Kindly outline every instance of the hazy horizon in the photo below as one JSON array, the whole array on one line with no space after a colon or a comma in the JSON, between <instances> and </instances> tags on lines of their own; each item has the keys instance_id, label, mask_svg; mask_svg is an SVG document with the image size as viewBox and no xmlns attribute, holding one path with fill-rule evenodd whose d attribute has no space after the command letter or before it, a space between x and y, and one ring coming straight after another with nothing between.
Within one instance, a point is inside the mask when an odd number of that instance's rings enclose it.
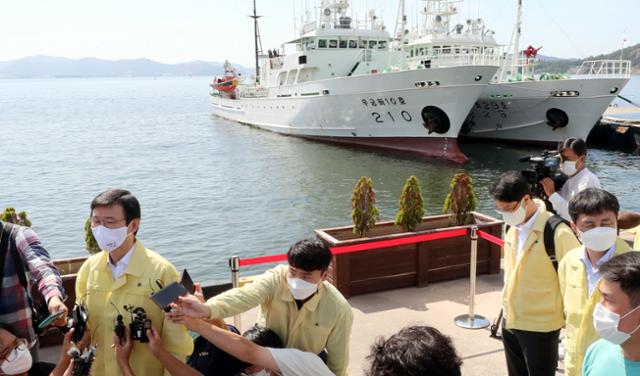
<instances>
[{"instance_id":1,"label":"hazy horizon","mask_svg":"<svg viewBox=\"0 0 640 376\"><path fill-rule=\"evenodd\" d=\"M0 61L8 61L36 55L42 55L74 59L89 58L113 60L149 59L166 65L194 61L221 62L227 59L233 63L248 66L253 66L253 23L247 16L252 10L252 0L229 2L191 0L187 4L164 0L138 0L132 3L121 0L99 3L76 0L61 0L54 2L39 0L23 0L3 5L0 15L0 34L9 37L0 39ZM640 39L640 27L636 26L635 16L640 8L636 0L620 0L614 8L607 2L562 1L543 0L525 1L523 5L523 32L522 45L542 46L541 54L561 58L578 58L610 52L621 48L623 31L632 46ZM280 44L294 38L294 13L299 26L302 10L306 7L313 14L319 1L257 0L258 13L265 16L259 20L263 50L281 48ZM468 0L458 5L459 15L453 23L463 23L466 18L482 17L487 27L495 31L497 42L508 45L515 18L516 0ZM395 26L397 0L357 0L350 2L354 11L349 13L354 18L363 19L364 11L375 7L391 34ZM416 24L416 1L407 1L407 13L411 27ZM597 20L596 28L589 20Z\"/></svg>"}]
</instances>

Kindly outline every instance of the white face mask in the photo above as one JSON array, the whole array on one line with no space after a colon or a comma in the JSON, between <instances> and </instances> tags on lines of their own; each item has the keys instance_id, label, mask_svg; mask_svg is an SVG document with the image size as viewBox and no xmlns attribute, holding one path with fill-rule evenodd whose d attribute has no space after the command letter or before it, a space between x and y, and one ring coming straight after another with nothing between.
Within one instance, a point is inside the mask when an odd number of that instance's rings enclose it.
<instances>
[{"instance_id":1,"label":"white face mask","mask_svg":"<svg viewBox=\"0 0 640 376\"><path fill-rule=\"evenodd\" d=\"M295 300L303 300L307 298L316 292L318 288L318 285L296 278L288 278L287 279L290 291Z\"/></svg>"},{"instance_id":2,"label":"white face mask","mask_svg":"<svg viewBox=\"0 0 640 376\"><path fill-rule=\"evenodd\" d=\"M120 247L124 242L127 236L128 228L127 226L122 227L113 229L105 227L102 225L91 228L93 235L102 251L110 252Z\"/></svg>"},{"instance_id":3,"label":"white face mask","mask_svg":"<svg viewBox=\"0 0 640 376\"><path fill-rule=\"evenodd\" d=\"M568 176L572 176L577 172L576 165L577 161L565 161L560 164L560 169L562 173Z\"/></svg>"},{"instance_id":4,"label":"white face mask","mask_svg":"<svg viewBox=\"0 0 640 376\"><path fill-rule=\"evenodd\" d=\"M524 206L524 200L519 203L519 204L517 209L511 212L505 212L498 210L498 211L502 216L504 222L511 226L515 226L519 225L524 222L526 216L526 212Z\"/></svg>"},{"instance_id":5,"label":"white face mask","mask_svg":"<svg viewBox=\"0 0 640 376\"><path fill-rule=\"evenodd\" d=\"M604 252L608 250L616 243L617 237L617 229L610 227L597 227L584 232L578 231L578 236L582 243L587 249L598 252Z\"/></svg>"},{"instance_id":6,"label":"white face mask","mask_svg":"<svg viewBox=\"0 0 640 376\"><path fill-rule=\"evenodd\" d=\"M638 326L630 333L621 332L618 328L620 320L624 318L639 308L640 306L633 309L623 316L621 318L619 314L610 311L600 303L598 303L595 308L593 314L593 322L595 330L600 337L616 345L620 345L629 339L640 327L640 325Z\"/></svg>"},{"instance_id":7,"label":"white face mask","mask_svg":"<svg viewBox=\"0 0 640 376\"><path fill-rule=\"evenodd\" d=\"M0 370L3 374L10 375L16 375L24 373L28 371L32 366L32 359L31 354L27 346L23 343L22 343L17 347L9 354L4 362L0 364Z\"/></svg>"}]
</instances>

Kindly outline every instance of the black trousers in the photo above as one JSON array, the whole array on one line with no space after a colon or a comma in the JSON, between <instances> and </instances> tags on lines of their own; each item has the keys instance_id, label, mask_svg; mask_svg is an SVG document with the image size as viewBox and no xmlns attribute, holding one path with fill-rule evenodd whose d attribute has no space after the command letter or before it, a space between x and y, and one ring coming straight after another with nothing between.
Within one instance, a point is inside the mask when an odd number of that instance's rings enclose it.
<instances>
[{"instance_id":1,"label":"black trousers","mask_svg":"<svg viewBox=\"0 0 640 376\"><path fill-rule=\"evenodd\" d=\"M508 329L503 326L502 334L508 371L508 376L555 376L558 359L558 344L560 329L550 332L535 332L512 329Z\"/></svg>"}]
</instances>

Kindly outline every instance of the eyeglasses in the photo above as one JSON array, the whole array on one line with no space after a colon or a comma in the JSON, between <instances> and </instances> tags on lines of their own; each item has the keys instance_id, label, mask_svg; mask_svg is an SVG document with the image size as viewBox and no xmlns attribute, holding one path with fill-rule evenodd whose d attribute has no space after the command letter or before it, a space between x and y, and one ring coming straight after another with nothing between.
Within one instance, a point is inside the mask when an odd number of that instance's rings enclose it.
<instances>
[{"instance_id":1,"label":"eyeglasses","mask_svg":"<svg viewBox=\"0 0 640 376\"><path fill-rule=\"evenodd\" d=\"M15 360L18 354L13 351L13 350L25 344L18 338L15 338L13 342L5 348L4 349L0 351L0 363L6 361L11 362Z\"/></svg>"},{"instance_id":2,"label":"eyeglasses","mask_svg":"<svg viewBox=\"0 0 640 376\"><path fill-rule=\"evenodd\" d=\"M91 217L90 219L91 223L91 227L96 227L102 225L105 227L110 228L115 228L119 227L117 226L120 222L125 221L125 218L120 219L116 220L116 219L109 218L102 220L98 219L100 218Z\"/></svg>"}]
</instances>

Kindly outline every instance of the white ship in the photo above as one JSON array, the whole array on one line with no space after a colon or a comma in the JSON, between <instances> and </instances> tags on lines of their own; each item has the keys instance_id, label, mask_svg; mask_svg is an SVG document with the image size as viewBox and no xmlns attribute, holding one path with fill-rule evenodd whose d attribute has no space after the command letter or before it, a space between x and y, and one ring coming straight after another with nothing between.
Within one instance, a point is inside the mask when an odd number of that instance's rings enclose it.
<instances>
[{"instance_id":1,"label":"white ship","mask_svg":"<svg viewBox=\"0 0 640 376\"><path fill-rule=\"evenodd\" d=\"M457 14L457 5L462 1L428 0L423 8L424 24L416 31L406 33L402 41L410 67L442 67L495 64L502 66L473 107L461 131L465 136L525 143L549 145L570 137L587 138L588 134L611 102L619 94L630 78L630 62L626 60L604 60L584 62L577 72L571 76L544 74L538 74L534 71L538 49L531 46L521 52L519 46L521 27L522 0L518 0L518 13L509 50L517 53L502 53L502 45L496 43L492 31L485 27L482 19L468 19L465 24L450 25L451 17Z\"/></svg>"},{"instance_id":2,"label":"white ship","mask_svg":"<svg viewBox=\"0 0 640 376\"><path fill-rule=\"evenodd\" d=\"M423 156L443 158L462 163L468 159L458 147L457 138L461 127L469 111L497 70L497 66L484 65L408 70L402 52L390 49L391 37L374 11L370 11L364 22L357 22L347 16L348 0L322 0L319 17L313 21L308 15L299 32L299 37L289 42L295 46L295 52L286 55L276 50L258 58L259 42L256 26L256 79L251 84L240 84L232 95L218 90L212 90L210 97L213 113L221 117L283 134L324 141L406 151Z\"/></svg>"}]
</instances>

